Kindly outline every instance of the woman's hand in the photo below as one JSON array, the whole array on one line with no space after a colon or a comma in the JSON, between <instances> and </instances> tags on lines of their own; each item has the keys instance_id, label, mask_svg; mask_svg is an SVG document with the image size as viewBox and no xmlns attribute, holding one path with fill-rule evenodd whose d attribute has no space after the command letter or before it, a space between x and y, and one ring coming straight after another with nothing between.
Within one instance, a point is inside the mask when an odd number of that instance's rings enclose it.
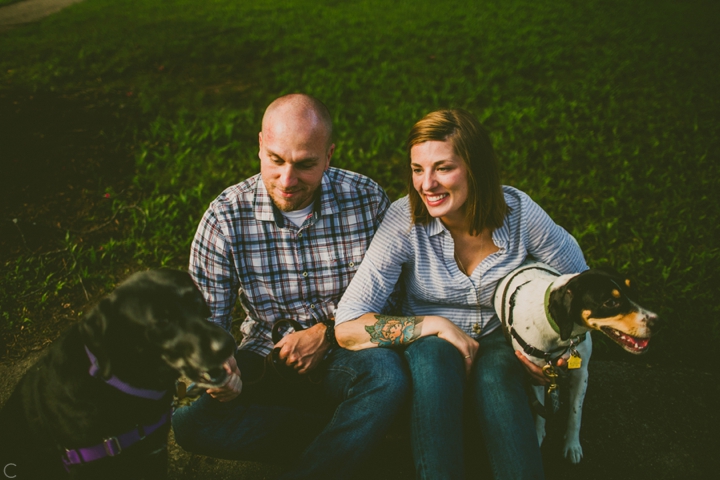
<instances>
[{"instance_id":1,"label":"woman's hand","mask_svg":"<svg viewBox=\"0 0 720 480\"><path fill-rule=\"evenodd\" d=\"M467 375L469 373L477 353L479 346L478 342L469 336L461 329L451 321L443 317L435 316L426 316L425 319L427 332L436 331L438 337L443 339L449 342L458 349L464 359Z\"/></svg>"},{"instance_id":2,"label":"woman's hand","mask_svg":"<svg viewBox=\"0 0 720 480\"><path fill-rule=\"evenodd\" d=\"M549 384L549 380L543 373L542 368L533 363L528 359L525 356L521 351L515 351L515 354L521 362L526 370L531 379L531 382L535 385L544 386ZM559 368L564 368L566 363L564 359L561 358L557 360L555 367Z\"/></svg>"}]
</instances>

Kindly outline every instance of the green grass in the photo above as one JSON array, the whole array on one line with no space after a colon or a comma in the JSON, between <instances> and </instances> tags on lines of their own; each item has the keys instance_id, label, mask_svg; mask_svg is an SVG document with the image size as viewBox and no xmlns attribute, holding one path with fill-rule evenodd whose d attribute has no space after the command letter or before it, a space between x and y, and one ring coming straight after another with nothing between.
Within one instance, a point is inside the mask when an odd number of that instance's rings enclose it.
<instances>
[{"instance_id":1,"label":"green grass","mask_svg":"<svg viewBox=\"0 0 720 480\"><path fill-rule=\"evenodd\" d=\"M715 24L720 8L712 0L656 1L491 0L478 2L416 0L411 2L353 1L137 1L88 0L36 24L5 33L0 44L0 91L8 93L47 93L71 96L119 112L118 129L107 134L134 156L136 171L126 191L113 197L107 213L122 221L123 234L88 245L69 232L60 254L14 256L2 269L0 303L7 329L37 328L42 310L61 302L64 294L84 281L104 290L130 269L162 266L185 267L191 237L206 205L225 187L257 172L257 133L263 109L275 96L299 90L320 97L331 109L337 127L335 165L365 173L380 182L394 199L403 194L401 145L410 126L429 110L457 106L473 111L491 131L507 183L525 190L579 241L591 266L611 265L633 276L643 288L643 304L661 314L667 327L657 338L656 358L709 359L712 346L720 340L720 311L716 297L720 267L718 181L720 58ZM619 349L600 342L598 349L609 354Z\"/></svg>"}]
</instances>

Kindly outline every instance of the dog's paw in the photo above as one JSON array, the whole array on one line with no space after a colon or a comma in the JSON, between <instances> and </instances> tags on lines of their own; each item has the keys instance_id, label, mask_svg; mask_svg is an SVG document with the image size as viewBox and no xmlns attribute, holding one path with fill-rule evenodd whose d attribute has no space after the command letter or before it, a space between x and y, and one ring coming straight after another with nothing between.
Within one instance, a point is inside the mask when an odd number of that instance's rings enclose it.
<instances>
[{"instance_id":1,"label":"dog's paw","mask_svg":"<svg viewBox=\"0 0 720 480\"><path fill-rule=\"evenodd\" d=\"M578 464L581 460L583 456L581 444L577 441L566 441L564 448L564 455L567 460L573 464Z\"/></svg>"}]
</instances>

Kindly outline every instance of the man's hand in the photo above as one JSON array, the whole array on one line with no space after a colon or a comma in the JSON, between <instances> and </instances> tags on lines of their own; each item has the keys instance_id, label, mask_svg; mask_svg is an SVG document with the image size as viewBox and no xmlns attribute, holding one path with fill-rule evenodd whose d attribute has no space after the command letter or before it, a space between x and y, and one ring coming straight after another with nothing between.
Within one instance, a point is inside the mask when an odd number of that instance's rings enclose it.
<instances>
[{"instance_id":1,"label":"man's hand","mask_svg":"<svg viewBox=\"0 0 720 480\"><path fill-rule=\"evenodd\" d=\"M221 402L226 402L234 399L241 393L242 389L241 373L233 355L225 362L224 367L229 376L226 381L222 386L205 390L211 397Z\"/></svg>"},{"instance_id":2,"label":"man's hand","mask_svg":"<svg viewBox=\"0 0 720 480\"><path fill-rule=\"evenodd\" d=\"M535 385L548 385L549 383L548 379L543 373L542 368L536 365L526 358L524 354L520 351L515 351L515 354L524 366L531 378L531 382ZM556 363L556 368L564 368L566 364L565 359L559 358Z\"/></svg>"},{"instance_id":3,"label":"man's hand","mask_svg":"<svg viewBox=\"0 0 720 480\"><path fill-rule=\"evenodd\" d=\"M280 358L286 362L286 364L294 368L300 374L304 374L310 371L320 363L330 346L330 345L325 339L325 331L327 327L323 324L319 323L307 329L288 334L274 346L280 348Z\"/></svg>"}]
</instances>

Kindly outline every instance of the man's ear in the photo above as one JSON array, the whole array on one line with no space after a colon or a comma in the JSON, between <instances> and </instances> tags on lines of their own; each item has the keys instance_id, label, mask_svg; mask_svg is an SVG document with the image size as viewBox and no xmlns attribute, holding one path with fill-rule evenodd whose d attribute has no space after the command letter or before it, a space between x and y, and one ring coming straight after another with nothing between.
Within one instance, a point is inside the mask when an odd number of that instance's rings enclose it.
<instances>
[{"instance_id":1,"label":"man's ear","mask_svg":"<svg viewBox=\"0 0 720 480\"><path fill-rule=\"evenodd\" d=\"M111 374L111 369L110 360L107 354L106 340L108 327L108 322L112 309L112 302L109 298L105 298L90 311L80 326L81 331L86 345L93 353L97 359L99 371L102 377L108 379Z\"/></svg>"},{"instance_id":2,"label":"man's ear","mask_svg":"<svg viewBox=\"0 0 720 480\"><path fill-rule=\"evenodd\" d=\"M329 169L332 156L334 153L335 149L335 145L333 142L328 149L326 165L325 166L325 170Z\"/></svg>"},{"instance_id":3,"label":"man's ear","mask_svg":"<svg viewBox=\"0 0 720 480\"><path fill-rule=\"evenodd\" d=\"M550 295L548 308L551 315L560 330L560 335L562 340L567 340L571 335L574 325L571 315L571 309L573 297L573 292L570 287L566 284L556 290L552 291Z\"/></svg>"}]
</instances>

